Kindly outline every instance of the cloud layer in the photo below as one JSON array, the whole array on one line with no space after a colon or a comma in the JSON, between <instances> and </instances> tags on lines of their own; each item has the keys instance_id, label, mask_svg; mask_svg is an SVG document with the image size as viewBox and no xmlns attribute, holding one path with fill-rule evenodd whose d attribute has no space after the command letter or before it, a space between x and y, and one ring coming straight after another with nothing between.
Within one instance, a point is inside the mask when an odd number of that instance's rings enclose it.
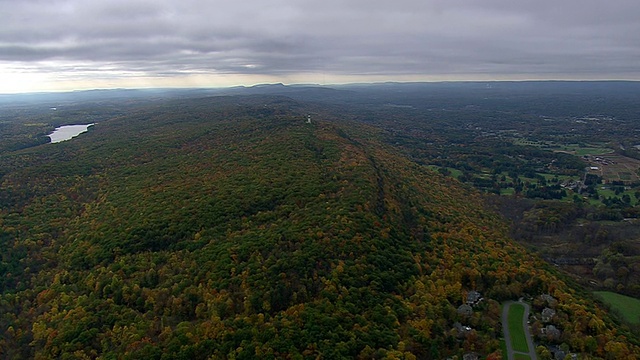
<instances>
[{"instance_id":1,"label":"cloud layer","mask_svg":"<svg viewBox=\"0 0 640 360\"><path fill-rule=\"evenodd\" d=\"M238 1L216 0L0 0L0 72L48 74L58 80L113 78L174 78L203 75L249 75L287 78L299 74L325 74L332 77L445 78L640 78L640 2L633 0L599 1L592 0L534 1L492 0L323 0L248 0Z\"/></svg>"}]
</instances>

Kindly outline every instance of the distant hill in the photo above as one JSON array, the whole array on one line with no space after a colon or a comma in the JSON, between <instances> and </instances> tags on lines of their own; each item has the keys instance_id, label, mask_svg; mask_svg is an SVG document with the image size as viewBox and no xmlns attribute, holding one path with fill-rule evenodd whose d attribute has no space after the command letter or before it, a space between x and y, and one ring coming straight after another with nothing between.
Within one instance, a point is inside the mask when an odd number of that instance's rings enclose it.
<instances>
[{"instance_id":1,"label":"distant hill","mask_svg":"<svg viewBox=\"0 0 640 360\"><path fill-rule=\"evenodd\" d=\"M86 90L67 92L50 92L15 94L0 94L0 106L55 106L72 104L93 103L102 103L114 101L131 102L138 102L153 99L164 99L187 98L211 96L240 95L279 95L290 96L299 100L336 100L352 92L348 90L338 90L330 87L311 84L299 85L286 85L279 84L263 84L252 86L241 86L222 88L190 88L126 89L108 89Z\"/></svg>"},{"instance_id":2,"label":"distant hill","mask_svg":"<svg viewBox=\"0 0 640 360\"><path fill-rule=\"evenodd\" d=\"M249 95L281 95L304 101L357 102L365 102L378 99L382 97L395 100L416 101L432 98L441 100L453 95L468 98L491 99L545 97L564 96L587 97L602 96L606 98L623 97L635 98L640 90L640 82L636 81L510 81L462 82L395 82L330 85L308 84L296 84L286 85L278 83L216 88L169 88L135 89L107 89L83 90L68 92L49 92L14 94L0 94L0 106L15 106L19 105L38 106L90 102L102 103L117 100L128 102L152 99L192 98L200 96Z\"/></svg>"},{"instance_id":3,"label":"distant hill","mask_svg":"<svg viewBox=\"0 0 640 360\"><path fill-rule=\"evenodd\" d=\"M413 162L382 142L380 129L340 119L340 113L294 99L305 92L339 94L333 90L310 87L287 97L257 95L264 90L275 95L290 88L277 85L238 91L256 91L256 95L186 98L147 104L98 122L89 132L69 142L42 145L0 153L0 242L3 252L0 264L0 353L3 358L201 359L308 358L372 358L439 359L471 353L493 358L500 357L501 303L506 300L552 294L562 339L572 351L602 358L631 358L640 351L636 338L619 330L604 311L556 276L552 269L508 238L506 226L497 215L483 208L479 194ZM463 308L471 291L478 291L482 298Z\"/></svg>"}]
</instances>

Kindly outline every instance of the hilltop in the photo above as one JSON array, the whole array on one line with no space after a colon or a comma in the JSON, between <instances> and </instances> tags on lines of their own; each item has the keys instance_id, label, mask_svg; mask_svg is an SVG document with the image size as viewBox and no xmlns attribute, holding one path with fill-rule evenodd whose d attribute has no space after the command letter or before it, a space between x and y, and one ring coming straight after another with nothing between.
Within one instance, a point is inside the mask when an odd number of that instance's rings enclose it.
<instances>
[{"instance_id":1,"label":"hilltop","mask_svg":"<svg viewBox=\"0 0 640 360\"><path fill-rule=\"evenodd\" d=\"M417 163L384 140L386 135L377 127L342 119L338 111L282 96L218 96L148 103L123 112L103 114L89 132L71 141L4 151L0 157L1 242L3 250L0 307L0 354L7 358L201 359L214 358L443 358L471 353L495 357L500 356L501 302L524 297L552 296L563 343L572 351L603 358L630 358L639 351L637 339L621 328L585 294L564 282L544 261L531 255L509 238L507 226L497 214L485 209L479 193ZM459 310L475 291L483 297L469 312ZM308 113L313 113L311 124L306 123Z\"/></svg>"}]
</instances>

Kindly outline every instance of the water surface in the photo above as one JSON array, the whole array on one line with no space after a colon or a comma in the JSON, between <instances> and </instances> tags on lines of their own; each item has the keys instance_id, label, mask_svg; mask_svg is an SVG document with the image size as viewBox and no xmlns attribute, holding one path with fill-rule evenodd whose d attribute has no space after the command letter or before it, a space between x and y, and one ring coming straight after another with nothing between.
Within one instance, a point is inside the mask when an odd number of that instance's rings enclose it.
<instances>
[{"instance_id":1,"label":"water surface","mask_svg":"<svg viewBox=\"0 0 640 360\"><path fill-rule=\"evenodd\" d=\"M80 134L86 132L90 126L94 125L93 122L92 124L80 125L68 125L59 127L54 130L54 132L48 135L51 139L51 143L56 143L68 140L79 135Z\"/></svg>"}]
</instances>

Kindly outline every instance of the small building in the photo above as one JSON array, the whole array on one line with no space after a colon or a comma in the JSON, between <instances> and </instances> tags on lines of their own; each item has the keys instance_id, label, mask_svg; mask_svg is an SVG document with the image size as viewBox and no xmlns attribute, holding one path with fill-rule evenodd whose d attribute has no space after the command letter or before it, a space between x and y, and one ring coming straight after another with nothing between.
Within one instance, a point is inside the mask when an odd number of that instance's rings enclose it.
<instances>
[{"instance_id":1,"label":"small building","mask_svg":"<svg viewBox=\"0 0 640 360\"><path fill-rule=\"evenodd\" d=\"M545 336L550 340L556 340L560 339L561 333L562 332L553 325L548 325L545 327L540 329L540 331L541 335Z\"/></svg>"},{"instance_id":2,"label":"small building","mask_svg":"<svg viewBox=\"0 0 640 360\"><path fill-rule=\"evenodd\" d=\"M476 353L467 353L463 355L463 360L479 360L479 355Z\"/></svg>"},{"instance_id":3,"label":"small building","mask_svg":"<svg viewBox=\"0 0 640 360\"><path fill-rule=\"evenodd\" d=\"M554 297L549 294L543 294L539 296L545 301L550 302L556 301Z\"/></svg>"},{"instance_id":4,"label":"small building","mask_svg":"<svg viewBox=\"0 0 640 360\"><path fill-rule=\"evenodd\" d=\"M546 304L548 306L552 308L556 307L558 302L557 301L554 297L549 294L543 294L539 296Z\"/></svg>"},{"instance_id":5,"label":"small building","mask_svg":"<svg viewBox=\"0 0 640 360\"><path fill-rule=\"evenodd\" d=\"M564 359L564 358L566 355L567 354L556 345L549 345L551 346L547 346L547 348L552 355L553 357L553 359Z\"/></svg>"},{"instance_id":6,"label":"small building","mask_svg":"<svg viewBox=\"0 0 640 360\"><path fill-rule=\"evenodd\" d=\"M557 313L552 309L547 307L542 311L541 316L543 322L550 322L555 315Z\"/></svg>"},{"instance_id":7,"label":"small building","mask_svg":"<svg viewBox=\"0 0 640 360\"><path fill-rule=\"evenodd\" d=\"M471 306L475 306L480 303L483 299L480 293L476 291L472 290L467 295L467 299L466 303Z\"/></svg>"},{"instance_id":8,"label":"small building","mask_svg":"<svg viewBox=\"0 0 640 360\"><path fill-rule=\"evenodd\" d=\"M457 337L463 339L461 338L465 338L473 329L471 327L464 325L463 326L460 322L456 322L455 324L454 322L454 328L457 332Z\"/></svg>"},{"instance_id":9,"label":"small building","mask_svg":"<svg viewBox=\"0 0 640 360\"><path fill-rule=\"evenodd\" d=\"M472 315L473 311L473 308L468 304L463 304L457 309L457 313L460 315L464 316L468 316Z\"/></svg>"}]
</instances>

